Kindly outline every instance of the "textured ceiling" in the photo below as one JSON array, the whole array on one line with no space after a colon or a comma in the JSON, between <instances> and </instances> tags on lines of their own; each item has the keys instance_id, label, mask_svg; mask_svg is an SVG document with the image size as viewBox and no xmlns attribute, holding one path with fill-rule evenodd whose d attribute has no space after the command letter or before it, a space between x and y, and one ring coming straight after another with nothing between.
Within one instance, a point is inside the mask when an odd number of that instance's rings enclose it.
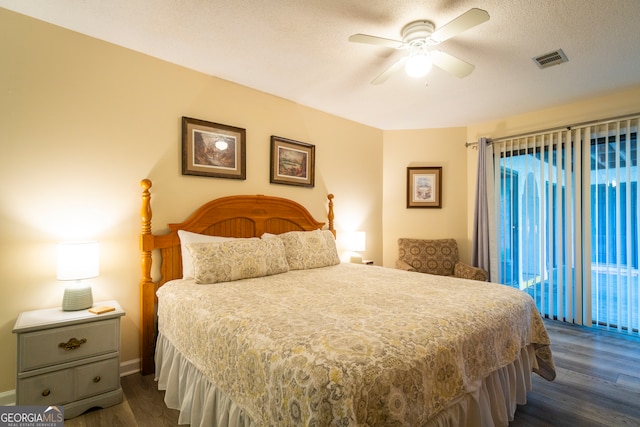
<instances>
[{"instance_id":1,"label":"textured ceiling","mask_svg":"<svg viewBox=\"0 0 640 427\"><path fill-rule=\"evenodd\" d=\"M0 6L72 30L358 122L382 129L407 129L463 126L578 100L640 83L640 0L297 0L55 0L0 0ZM437 48L476 65L474 72L462 80L435 68L424 79L412 79L399 71L382 85L374 86L369 83L405 52L383 47L347 42L350 35L359 32L398 40L403 26L413 20L425 19L441 26L471 8L484 9L490 14L490 20L440 44ZM562 48L570 62L540 70L531 58Z\"/></svg>"}]
</instances>

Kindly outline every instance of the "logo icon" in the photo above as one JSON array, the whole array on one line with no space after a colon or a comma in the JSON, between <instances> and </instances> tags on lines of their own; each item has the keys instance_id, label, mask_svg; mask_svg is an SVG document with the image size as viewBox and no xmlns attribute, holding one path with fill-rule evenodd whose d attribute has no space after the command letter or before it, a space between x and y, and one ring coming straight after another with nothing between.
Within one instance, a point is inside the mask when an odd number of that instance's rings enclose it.
<instances>
[{"instance_id":1,"label":"logo icon","mask_svg":"<svg viewBox=\"0 0 640 427\"><path fill-rule=\"evenodd\" d=\"M0 409L0 427L64 427L64 407L60 406L2 406Z\"/></svg>"}]
</instances>

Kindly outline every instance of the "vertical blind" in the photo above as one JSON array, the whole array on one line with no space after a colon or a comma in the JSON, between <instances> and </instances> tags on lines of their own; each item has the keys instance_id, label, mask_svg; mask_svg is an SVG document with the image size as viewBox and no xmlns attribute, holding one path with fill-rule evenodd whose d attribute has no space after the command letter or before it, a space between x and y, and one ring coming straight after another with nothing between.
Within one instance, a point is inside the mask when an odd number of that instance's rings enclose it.
<instances>
[{"instance_id":1,"label":"vertical blind","mask_svg":"<svg viewBox=\"0 0 640 427\"><path fill-rule=\"evenodd\" d=\"M638 117L595 125L587 128L585 132L590 138L584 142L589 148L590 163L588 184L584 184L585 194L589 194L591 219L590 223L591 297L592 319L596 324L619 330L637 333L640 309L640 303L638 297L638 270L640 258L638 251L640 215L638 215L638 180L639 182L637 139Z\"/></svg>"},{"instance_id":2,"label":"vertical blind","mask_svg":"<svg viewBox=\"0 0 640 427\"><path fill-rule=\"evenodd\" d=\"M638 272L640 261L638 246L640 225L638 185L639 180L637 140L638 116L505 139L493 144L493 230L496 243L492 249L499 282L528 292L534 299L541 313L551 318L584 324L595 323L623 331L637 331L640 308L638 293Z\"/></svg>"}]
</instances>

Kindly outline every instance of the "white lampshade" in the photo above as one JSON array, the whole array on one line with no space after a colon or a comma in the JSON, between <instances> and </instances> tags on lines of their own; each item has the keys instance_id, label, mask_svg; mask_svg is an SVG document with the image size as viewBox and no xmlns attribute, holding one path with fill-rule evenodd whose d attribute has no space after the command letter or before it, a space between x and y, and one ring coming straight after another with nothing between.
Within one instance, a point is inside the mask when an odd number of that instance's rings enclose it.
<instances>
[{"instance_id":1,"label":"white lampshade","mask_svg":"<svg viewBox=\"0 0 640 427\"><path fill-rule=\"evenodd\" d=\"M99 247L98 242L92 241L87 242L71 242L59 243L57 247L57 280L81 280L99 276Z\"/></svg>"},{"instance_id":2,"label":"white lampshade","mask_svg":"<svg viewBox=\"0 0 640 427\"><path fill-rule=\"evenodd\" d=\"M74 281L66 286L62 305L63 311L71 311L89 308L93 305L93 299L90 285L80 281L99 276L99 247L98 242L92 241L88 242L71 242L59 243L57 247L57 279L64 281Z\"/></svg>"},{"instance_id":3,"label":"white lampshade","mask_svg":"<svg viewBox=\"0 0 640 427\"><path fill-rule=\"evenodd\" d=\"M344 232L344 248L349 251L358 252L363 252L366 248L366 233L362 231L355 231L351 232Z\"/></svg>"},{"instance_id":4,"label":"white lampshade","mask_svg":"<svg viewBox=\"0 0 640 427\"><path fill-rule=\"evenodd\" d=\"M362 263L362 256L357 252L363 252L366 248L366 233L361 231L354 231L348 232L339 232L338 237L340 246L343 250L347 251L341 259L344 261L349 261L353 263Z\"/></svg>"}]
</instances>

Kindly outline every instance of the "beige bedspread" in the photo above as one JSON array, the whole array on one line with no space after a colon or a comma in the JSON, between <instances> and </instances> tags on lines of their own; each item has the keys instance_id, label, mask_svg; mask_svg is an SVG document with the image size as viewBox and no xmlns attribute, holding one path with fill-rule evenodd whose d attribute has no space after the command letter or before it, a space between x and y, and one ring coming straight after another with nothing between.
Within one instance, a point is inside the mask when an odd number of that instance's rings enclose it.
<instances>
[{"instance_id":1,"label":"beige bedspread","mask_svg":"<svg viewBox=\"0 0 640 427\"><path fill-rule=\"evenodd\" d=\"M516 360L523 346L535 344L539 375L552 380L555 374L547 333L531 298L523 292L499 285L354 264L342 264L331 267L290 272L266 277L206 285L181 280L167 283L159 291L159 331L212 382L242 407L258 425L369 426L420 425L465 393L465 386Z\"/></svg>"}]
</instances>

